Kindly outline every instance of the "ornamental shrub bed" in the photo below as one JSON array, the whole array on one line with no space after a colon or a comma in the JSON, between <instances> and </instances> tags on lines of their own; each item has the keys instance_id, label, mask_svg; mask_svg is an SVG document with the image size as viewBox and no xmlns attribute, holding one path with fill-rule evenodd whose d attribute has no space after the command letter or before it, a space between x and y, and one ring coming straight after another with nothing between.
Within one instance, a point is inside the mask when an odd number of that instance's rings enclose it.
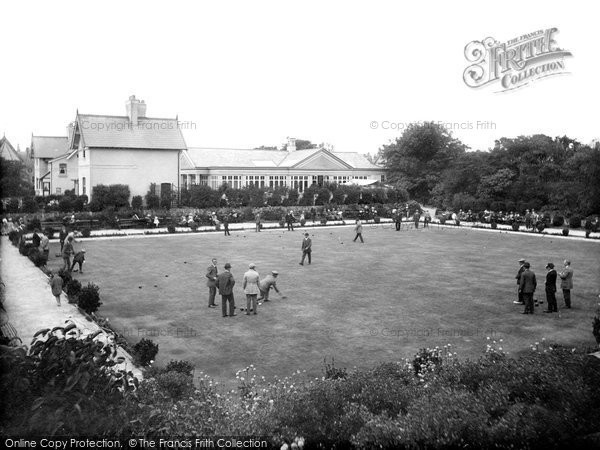
<instances>
[{"instance_id":1,"label":"ornamental shrub bed","mask_svg":"<svg viewBox=\"0 0 600 450\"><path fill-rule=\"evenodd\" d=\"M519 358L511 358L502 351L502 342L489 341L484 354L477 360L460 360L450 346L421 349L414 357L365 369L348 372L324 361L324 377L307 379L301 370L286 378L268 381L257 375L254 365L238 371L238 389L224 391L208 377L201 375L192 384L191 365L183 361L171 361L165 369L148 369L144 381L133 380L130 374L114 370L114 349L91 336L82 339L72 324L60 330L41 330L30 353L0 348L3 382L0 386L0 393L7 401L0 413L2 432L7 434L57 432L79 435L91 432L104 435L168 436L181 435L267 435L273 446L302 442L304 448L564 448L597 448L600 425L600 360L589 355L589 346L565 347L555 343L538 342ZM154 349L153 345L142 344L138 348Z\"/></svg>"}]
</instances>

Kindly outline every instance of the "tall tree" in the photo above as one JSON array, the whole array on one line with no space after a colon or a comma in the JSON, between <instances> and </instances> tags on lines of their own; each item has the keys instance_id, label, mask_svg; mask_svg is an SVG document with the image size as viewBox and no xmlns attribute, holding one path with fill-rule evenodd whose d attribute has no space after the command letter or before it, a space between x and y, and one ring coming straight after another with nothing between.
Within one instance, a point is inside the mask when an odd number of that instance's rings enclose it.
<instances>
[{"instance_id":1,"label":"tall tree","mask_svg":"<svg viewBox=\"0 0 600 450\"><path fill-rule=\"evenodd\" d=\"M400 181L408 191L412 198L424 202L429 202L433 187L439 183L443 171L459 156L466 152L467 147L457 139L453 138L450 132L444 127L434 122L428 122L421 124L411 124L395 142L383 146L382 151L390 182Z\"/></svg>"}]
</instances>

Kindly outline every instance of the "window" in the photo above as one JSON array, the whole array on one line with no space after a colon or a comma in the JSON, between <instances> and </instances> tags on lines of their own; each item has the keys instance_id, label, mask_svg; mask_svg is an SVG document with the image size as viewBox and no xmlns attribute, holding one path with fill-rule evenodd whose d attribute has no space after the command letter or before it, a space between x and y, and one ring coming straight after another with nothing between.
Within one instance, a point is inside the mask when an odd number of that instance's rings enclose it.
<instances>
[{"instance_id":1,"label":"window","mask_svg":"<svg viewBox=\"0 0 600 450\"><path fill-rule=\"evenodd\" d=\"M58 187L56 189L56 194L59 195L61 194L61 189L62 188Z\"/></svg>"},{"instance_id":2,"label":"window","mask_svg":"<svg viewBox=\"0 0 600 450\"><path fill-rule=\"evenodd\" d=\"M189 180L190 186L191 186L196 184L196 176L191 174L189 176Z\"/></svg>"},{"instance_id":3,"label":"window","mask_svg":"<svg viewBox=\"0 0 600 450\"><path fill-rule=\"evenodd\" d=\"M200 175L198 176L199 180L198 184L203 185L208 185L208 175Z\"/></svg>"},{"instance_id":4,"label":"window","mask_svg":"<svg viewBox=\"0 0 600 450\"><path fill-rule=\"evenodd\" d=\"M182 182L182 187L185 189L187 189L187 175L183 174L182 177L181 184Z\"/></svg>"},{"instance_id":5,"label":"window","mask_svg":"<svg viewBox=\"0 0 600 450\"><path fill-rule=\"evenodd\" d=\"M383 173L381 176L381 182L385 182L385 176Z\"/></svg>"},{"instance_id":6,"label":"window","mask_svg":"<svg viewBox=\"0 0 600 450\"><path fill-rule=\"evenodd\" d=\"M59 176L65 177L66 175L67 177L67 165L66 163L63 163L59 164Z\"/></svg>"},{"instance_id":7,"label":"window","mask_svg":"<svg viewBox=\"0 0 600 450\"><path fill-rule=\"evenodd\" d=\"M86 195L86 177L82 177L82 194L85 195Z\"/></svg>"}]
</instances>

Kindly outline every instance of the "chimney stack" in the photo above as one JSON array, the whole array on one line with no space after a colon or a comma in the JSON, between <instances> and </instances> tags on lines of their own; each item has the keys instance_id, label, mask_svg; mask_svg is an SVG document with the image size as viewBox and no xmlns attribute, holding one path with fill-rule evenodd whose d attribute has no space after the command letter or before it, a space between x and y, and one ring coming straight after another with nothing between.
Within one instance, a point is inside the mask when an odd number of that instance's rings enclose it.
<instances>
[{"instance_id":1,"label":"chimney stack","mask_svg":"<svg viewBox=\"0 0 600 450\"><path fill-rule=\"evenodd\" d=\"M288 152L292 152L296 151L296 138L288 137L287 150Z\"/></svg>"},{"instance_id":2,"label":"chimney stack","mask_svg":"<svg viewBox=\"0 0 600 450\"><path fill-rule=\"evenodd\" d=\"M128 100L126 104L127 115L132 125L137 125L139 117L146 117L146 106L147 106L143 100L141 101L136 99L135 95L131 95Z\"/></svg>"}]
</instances>

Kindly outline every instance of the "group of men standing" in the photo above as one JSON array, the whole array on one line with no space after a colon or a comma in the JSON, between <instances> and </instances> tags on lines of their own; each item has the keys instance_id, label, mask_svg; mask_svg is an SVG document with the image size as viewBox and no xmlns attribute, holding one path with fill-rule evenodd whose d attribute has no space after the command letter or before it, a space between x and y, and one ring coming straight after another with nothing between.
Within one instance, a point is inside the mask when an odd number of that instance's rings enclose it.
<instances>
[{"instance_id":1,"label":"group of men standing","mask_svg":"<svg viewBox=\"0 0 600 450\"><path fill-rule=\"evenodd\" d=\"M237 315L235 312L236 306L233 291L235 280L231 270L231 264L227 262L224 266L224 272L219 273L217 265L217 259L213 258L207 269L206 275L209 292L208 307L213 308L219 305L215 303L217 288L222 299L222 317L232 317ZM248 271L244 273L242 287L246 296L246 304L245 315L257 314L258 305L262 304L261 301L268 302L270 289L273 288L277 293L281 295L276 284L278 272L274 270L261 281L254 263L250 263Z\"/></svg>"},{"instance_id":2,"label":"group of men standing","mask_svg":"<svg viewBox=\"0 0 600 450\"><path fill-rule=\"evenodd\" d=\"M554 265L551 261L545 267L546 271L545 288L547 308L544 312L549 313L558 312L556 296L557 287L556 286L557 280L560 276L561 282L560 288L562 289L565 308L571 309L571 291L573 287L573 271L570 260L564 260L563 269L558 273ZM519 260L520 267L516 276L518 287L518 300L514 301L515 304L523 304L525 308L522 314L534 314L534 293L537 287L537 282L535 274L531 269L531 264L524 259Z\"/></svg>"}]
</instances>

